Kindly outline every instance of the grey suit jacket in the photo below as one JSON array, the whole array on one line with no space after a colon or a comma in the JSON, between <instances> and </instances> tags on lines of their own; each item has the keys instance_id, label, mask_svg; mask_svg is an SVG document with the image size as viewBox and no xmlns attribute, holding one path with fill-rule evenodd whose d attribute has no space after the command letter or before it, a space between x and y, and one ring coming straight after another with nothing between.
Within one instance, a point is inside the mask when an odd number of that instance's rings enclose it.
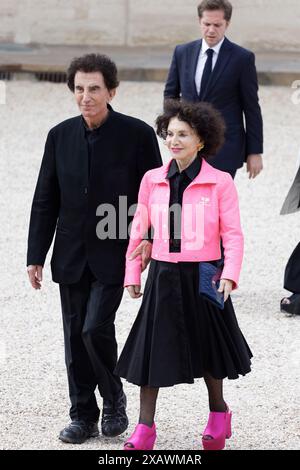
<instances>
[{"instance_id":1,"label":"grey suit jacket","mask_svg":"<svg viewBox=\"0 0 300 470\"><path fill-rule=\"evenodd\" d=\"M300 210L300 165L296 175L296 176L290 189L284 202L280 212L280 215L284 215L296 212Z\"/></svg>"}]
</instances>

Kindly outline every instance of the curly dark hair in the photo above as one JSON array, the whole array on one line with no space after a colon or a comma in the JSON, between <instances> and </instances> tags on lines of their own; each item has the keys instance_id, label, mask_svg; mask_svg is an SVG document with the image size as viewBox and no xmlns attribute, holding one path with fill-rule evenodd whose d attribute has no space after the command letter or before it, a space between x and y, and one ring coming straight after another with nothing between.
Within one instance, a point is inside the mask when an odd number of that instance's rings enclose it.
<instances>
[{"instance_id":1,"label":"curly dark hair","mask_svg":"<svg viewBox=\"0 0 300 470\"><path fill-rule=\"evenodd\" d=\"M118 73L116 65L108 56L100 54L88 54L77 58L74 58L71 62L67 71L67 84L70 89L73 93L75 88L74 81L76 73L79 71L87 73L94 72L100 72L103 76L105 85L109 91L118 87L119 83L117 75Z\"/></svg>"},{"instance_id":2,"label":"curly dark hair","mask_svg":"<svg viewBox=\"0 0 300 470\"><path fill-rule=\"evenodd\" d=\"M205 159L216 154L216 153L224 143L225 123L221 113L214 108L211 104L204 102L194 103L190 103L173 99L167 99L164 104L164 111L156 120L157 135L166 140L168 126L171 119L176 117L180 120L187 123L197 134L200 139L204 142L204 148L199 152Z\"/></svg>"}]
</instances>

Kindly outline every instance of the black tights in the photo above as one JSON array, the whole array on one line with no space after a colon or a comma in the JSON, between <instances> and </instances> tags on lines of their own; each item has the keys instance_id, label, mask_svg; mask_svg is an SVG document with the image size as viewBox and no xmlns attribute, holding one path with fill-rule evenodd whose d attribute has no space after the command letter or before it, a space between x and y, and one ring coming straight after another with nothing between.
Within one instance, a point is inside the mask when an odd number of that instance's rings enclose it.
<instances>
[{"instance_id":1,"label":"black tights","mask_svg":"<svg viewBox=\"0 0 300 470\"><path fill-rule=\"evenodd\" d=\"M146 386L140 387L140 412L139 423L147 425L151 427L153 425L156 407L156 403L159 390L159 388L155 388ZM207 387L209 400L209 405L210 411L221 412L225 412L227 408L223 396L223 380L215 379L208 374L205 374L204 379Z\"/></svg>"},{"instance_id":2,"label":"black tights","mask_svg":"<svg viewBox=\"0 0 300 470\"><path fill-rule=\"evenodd\" d=\"M156 404L159 388L155 388L146 386L140 388L140 412L139 423L147 425L151 427L153 425L156 407Z\"/></svg>"},{"instance_id":3,"label":"black tights","mask_svg":"<svg viewBox=\"0 0 300 470\"><path fill-rule=\"evenodd\" d=\"M211 376L209 374L205 374L204 377L208 392L209 404L210 411L219 412L225 412L227 408L223 396L223 380L215 379Z\"/></svg>"}]
</instances>

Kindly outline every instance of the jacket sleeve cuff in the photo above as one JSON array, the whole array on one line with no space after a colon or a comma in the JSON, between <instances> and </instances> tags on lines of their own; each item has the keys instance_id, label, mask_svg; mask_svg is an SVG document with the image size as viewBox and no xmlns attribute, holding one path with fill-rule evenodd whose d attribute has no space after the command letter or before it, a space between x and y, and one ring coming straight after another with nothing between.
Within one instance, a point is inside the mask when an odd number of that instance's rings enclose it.
<instances>
[{"instance_id":1,"label":"jacket sleeve cuff","mask_svg":"<svg viewBox=\"0 0 300 470\"><path fill-rule=\"evenodd\" d=\"M141 275L139 275L136 273L126 273L125 276L124 283L124 287L126 287L132 285L141 285Z\"/></svg>"},{"instance_id":2,"label":"jacket sleeve cuff","mask_svg":"<svg viewBox=\"0 0 300 470\"><path fill-rule=\"evenodd\" d=\"M141 258L140 256L133 260L131 261L127 260L126 265L125 275L124 282L124 287L126 287L130 285L141 285Z\"/></svg>"}]
</instances>

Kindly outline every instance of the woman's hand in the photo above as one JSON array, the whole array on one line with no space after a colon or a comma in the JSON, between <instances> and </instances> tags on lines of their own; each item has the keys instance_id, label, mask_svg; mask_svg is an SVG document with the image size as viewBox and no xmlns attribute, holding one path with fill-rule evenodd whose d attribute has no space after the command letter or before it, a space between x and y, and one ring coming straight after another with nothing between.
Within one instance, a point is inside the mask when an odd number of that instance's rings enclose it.
<instances>
[{"instance_id":1,"label":"woman's hand","mask_svg":"<svg viewBox=\"0 0 300 470\"><path fill-rule=\"evenodd\" d=\"M145 270L151 259L152 245L152 243L147 240L143 240L138 246L131 254L129 259L132 260L136 258L137 256L141 256L142 264L142 272Z\"/></svg>"},{"instance_id":2,"label":"woman's hand","mask_svg":"<svg viewBox=\"0 0 300 470\"><path fill-rule=\"evenodd\" d=\"M139 298L143 295L140 291L141 287L140 285L131 285L126 287L129 293L132 298Z\"/></svg>"},{"instance_id":3,"label":"woman's hand","mask_svg":"<svg viewBox=\"0 0 300 470\"><path fill-rule=\"evenodd\" d=\"M226 279L221 279L220 281L220 285L218 291L219 292L224 292L224 303L227 300L233 288L233 286L234 282L230 280Z\"/></svg>"}]
</instances>

